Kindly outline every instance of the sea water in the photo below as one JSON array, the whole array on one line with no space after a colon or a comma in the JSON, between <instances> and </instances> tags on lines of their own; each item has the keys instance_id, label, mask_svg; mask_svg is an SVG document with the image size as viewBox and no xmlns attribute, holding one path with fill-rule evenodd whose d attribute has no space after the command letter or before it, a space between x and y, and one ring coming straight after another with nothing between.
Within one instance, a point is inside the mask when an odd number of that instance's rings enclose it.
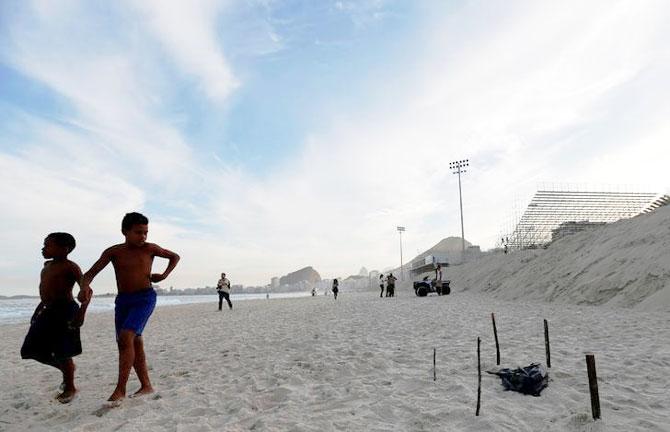
<instances>
[{"instance_id":1,"label":"sea water","mask_svg":"<svg viewBox=\"0 0 670 432\"><path fill-rule=\"evenodd\" d=\"M21 298L19 299L0 299L0 324L28 323L36 307L40 302L39 298ZM162 295L157 296L157 307L176 305L199 303L212 303L212 307L218 307L218 295L174 295L170 296ZM104 297L94 297L89 306L87 313L96 313L114 310L114 296L106 296ZM255 294L231 294L231 302L259 299L266 299L267 293L257 293ZM289 293L270 293L269 299L280 298L284 298L305 297L311 294L308 292L293 292ZM228 306L224 302L224 307Z\"/></svg>"}]
</instances>

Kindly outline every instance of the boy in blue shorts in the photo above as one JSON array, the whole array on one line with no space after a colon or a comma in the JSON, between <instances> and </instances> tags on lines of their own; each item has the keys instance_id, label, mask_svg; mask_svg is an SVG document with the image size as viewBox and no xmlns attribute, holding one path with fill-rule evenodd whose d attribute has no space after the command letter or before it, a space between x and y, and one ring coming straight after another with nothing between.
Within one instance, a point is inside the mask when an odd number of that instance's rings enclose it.
<instances>
[{"instance_id":1,"label":"boy in blue shorts","mask_svg":"<svg viewBox=\"0 0 670 432\"><path fill-rule=\"evenodd\" d=\"M108 400L117 401L125 398L127 383L131 368L134 368L142 387L132 396L154 393L149 379L142 337L143 330L156 304L156 293L150 283L164 280L177 265L179 258L177 254L154 244L146 242L148 231L148 219L142 214L133 212L125 215L122 222L122 233L125 237L125 242L106 249L99 259L83 277L82 284L87 288L95 276L111 262L115 271L118 293L115 302L115 322L117 342L119 353L119 368L116 388ZM153 260L156 256L170 260L164 273L151 273Z\"/></svg>"}]
</instances>

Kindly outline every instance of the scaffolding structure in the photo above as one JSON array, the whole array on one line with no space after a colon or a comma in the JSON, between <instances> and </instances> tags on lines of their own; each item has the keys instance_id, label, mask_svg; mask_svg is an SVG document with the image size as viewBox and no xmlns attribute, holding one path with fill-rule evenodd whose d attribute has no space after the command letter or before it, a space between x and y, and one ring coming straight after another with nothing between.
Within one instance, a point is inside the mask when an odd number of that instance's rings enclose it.
<instances>
[{"instance_id":1,"label":"scaffolding structure","mask_svg":"<svg viewBox=\"0 0 670 432\"><path fill-rule=\"evenodd\" d=\"M554 189L544 188L537 191L514 227L511 233L502 236L501 244L510 250L542 247L552 241L552 236L578 231L601 224L614 222L618 220L635 216L657 206L662 203L667 203L667 196L656 193L633 191L590 191L579 188L558 187Z\"/></svg>"},{"instance_id":2,"label":"scaffolding structure","mask_svg":"<svg viewBox=\"0 0 670 432\"><path fill-rule=\"evenodd\" d=\"M661 207L665 206L670 205L670 196L668 195L662 195L647 206L648 207L643 210L643 213L650 213L656 210Z\"/></svg>"}]
</instances>

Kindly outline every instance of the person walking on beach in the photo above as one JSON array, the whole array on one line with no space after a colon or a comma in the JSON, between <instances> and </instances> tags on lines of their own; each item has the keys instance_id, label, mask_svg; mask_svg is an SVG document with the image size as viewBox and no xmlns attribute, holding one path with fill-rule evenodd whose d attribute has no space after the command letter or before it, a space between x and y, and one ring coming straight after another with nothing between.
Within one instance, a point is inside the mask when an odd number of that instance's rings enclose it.
<instances>
[{"instance_id":1,"label":"person walking on beach","mask_svg":"<svg viewBox=\"0 0 670 432\"><path fill-rule=\"evenodd\" d=\"M334 295L334 299L336 300L338 295L339 289L338 285L339 285L338 279L336 277L333 281L332 287L332 291Z\"/></svg>"},{"instance_id":2,"label":"person walking on beach","mask_svg":"<svg viewBox=\"0 0 670 432\"><path fill-rule=\"evenodd\" d=\"M384 283L383 274L380 274L379 279L379 285L381 290L380 294L380 298L382 298L384 293Z\"/></svg>"},{"instance_id":3,"label":"person walking on beach","mask_svg":"<svg viewBox=\"0 0 670 432\"><path fill-rule=\"evenodd\" d=\"M81 284L82 273L78 265L67 258L68 254L76 247L75 237L67 233L59 232L50 234L45 238L42 254L46 261L40 275L39 293L40 301L31 319L30 327L21 349L21 358L32 359L61 371L63 381L62 392L55 397L57 401L65 404L73 400L77 392L74 382L75 365L72 358L82 353L79 328L83 325L85 313L91 297L91 291ZM79 283L81 307L75 302L72 293L75 282Z\"/></svg>"},{"instance_id":4,"label":"person walking on beach","mask_svg":"<svg viewBox=\"0 0 670 432\"><path fill-rule=\"evenodd\" d=\"M156 293L151 284L165 280L178 263L180 258L176 253L146 241L148 233L148 219L142 214L134 212L124 215L121 231L125 238L125 242L106 249L98 260L84 275L82 281L83 286L90 290L89 283L111 262L115 271L118 293L115 300L115 323L117 344L119 353L118 382L108 401L118 401L124 399L126 394L126 387L131 368L134 368L141 386L132 396L138 396L154 392L149 378L142 335L144 329L155 307L156 301ZM154 257L160 257L170 260L163 273L151 273Z\"/></svg>"},{"instance_id":5,"label":"person walking on beach","mask_svg":"<svg viewBox=\"0 0 670 432\"><path fill-rule=\"evenodd\" d=\"M226 273L221 273L221 277L217 284L217 290L219 297L218 310L222 312L222 304L224 297L230 309L234 308L233 307L230 298L230 294L231 288L230 281L226 277Z\"/></svg>"},{"instance_id":6,"label":"person walking on beach","mask_svg":"<svg viewBox=\"0 0 670 432\"><path fill-rule=\"evenodd\" d=\"M435 269L435 277L434 282L435 288L438 294L442 294L442 271L441 264L437 264L436 268Z\"/></svg>"},{"instance_id":7,"label":"person walking on beach","mask_svg":"<svg viewBox=\"0 0 670 432\"><path fill-rule=\"evenodd\" d=\"M387 278L387 292L386 297L394 297L395 285L396 278L394 277L392 273L389 273L388 277Z\"/></svg>"}]
</instances>

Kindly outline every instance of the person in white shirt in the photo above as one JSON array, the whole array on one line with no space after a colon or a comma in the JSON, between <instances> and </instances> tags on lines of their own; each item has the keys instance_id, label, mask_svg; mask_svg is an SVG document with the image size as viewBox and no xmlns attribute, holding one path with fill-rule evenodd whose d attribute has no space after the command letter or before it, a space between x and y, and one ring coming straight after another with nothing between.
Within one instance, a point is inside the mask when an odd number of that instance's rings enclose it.
<instances>
[{"instance_id":1,"label":"person in white shirt","mask_svg":"<svg viewBox=\"0 0 670 432\"><path fill-rule=\"evenodd\" d=\"M224 297L230 309L234 308L233 307L230 298L230 292L231 288L230 281L226 278L226 274L222 273L217 285L217 290L219 297L218 311L222 311L222 304Z\"/></svg>"}]
</instances>

